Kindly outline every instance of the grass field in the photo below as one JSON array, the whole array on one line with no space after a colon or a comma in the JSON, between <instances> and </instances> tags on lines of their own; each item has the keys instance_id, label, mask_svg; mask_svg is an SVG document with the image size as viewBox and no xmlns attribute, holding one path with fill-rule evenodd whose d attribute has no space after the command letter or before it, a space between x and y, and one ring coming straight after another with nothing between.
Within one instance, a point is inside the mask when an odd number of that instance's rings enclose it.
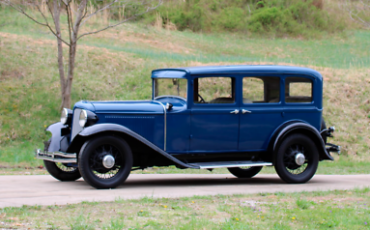
<instances>
[{"instance_id":1,"label":"grass field","mask_svg":"<svg viewBox=\"0 0 370 230\"><path fill-rule=\"evenodd\" d=\"M24 206L20 208L6 208L0 209L0 228L11 229L134 229L275 229L370 229L370 188L343 191L288 193L262 193L253 195L211 196L198 196L174 199L156 199L148 197L137 200L128 200L118 199L114 202L86 202L61 206L54 205L50 206Z\"/></svg>"},{"instance_id":2,"label":"grass field","mask_svg":"<svg viewBox=\"0 0 370 230\"><path fill-rule=\"evenodd\" d=\"M334 163L329 162L321 164L319 172L327 174L370 173L369 136L370 102L369 98L370 86L370 31L349 31L343 34L318 40L245 38L239 34L208 34L172 31L154 28L138 24L126 24L120 27L83 39L78 47L76 74L74 80L72 102L84 99L91 100L149 99L151 95L150 71L155 68L201 65L247 64L276 64L308 66L321 72L324 77L324 114L327 124L336 126L337 130L333 142L343 146L343 155ZM14 12L0 10L0 58L0 165L4 167L35 167L41 165L41 161L34 160L33 149L42 147L42 141L49 139L43 130L46 126L59 120L60 91L56 55L56 42L52 35L42 27L37 26L21 15L14 16ZM173 173L176 169L158 169L156 173L169 171ZM91 24L86 29L96 26Z\"/></svg>"}]
</instances>

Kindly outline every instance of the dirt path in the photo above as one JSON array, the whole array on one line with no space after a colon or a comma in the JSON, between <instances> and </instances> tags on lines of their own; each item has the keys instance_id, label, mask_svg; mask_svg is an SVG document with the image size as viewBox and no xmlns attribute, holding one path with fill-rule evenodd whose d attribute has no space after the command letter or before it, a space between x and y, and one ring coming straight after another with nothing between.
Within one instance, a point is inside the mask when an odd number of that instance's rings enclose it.
<instances>
[{"instance_id":1,"label":"dirt path","mask_svg":"<svg viewBox=\"0 0 370 230\"><path fill-rule=\"evenodd\" d=\"M77 203L83 201L113 201L116 199L129 199L140 198L145 196L152 197L177 197L199 195L234 194L249 193L297 192L302 191L333 190L337 189L341 190L365 187L370 187L370 175L316 175L309 183L292 185L283 183L276 175L259 175L252 179L238 179L230 175L222 174L131 174L125 184L115 189L107 190L98 190L90 186L81 179L76 182L60 182L48 175L32 176L0 176L0 208L10 206L35 205L52 205L56 204L60 205L70 203Z\"/></svg>"}]
</instances>

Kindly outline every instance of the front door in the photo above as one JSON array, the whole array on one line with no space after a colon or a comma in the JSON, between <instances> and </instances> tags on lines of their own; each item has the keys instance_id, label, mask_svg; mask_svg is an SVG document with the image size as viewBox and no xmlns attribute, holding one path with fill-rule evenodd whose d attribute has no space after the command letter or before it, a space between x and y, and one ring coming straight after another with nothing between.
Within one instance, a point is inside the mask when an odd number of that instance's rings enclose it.
<instances>
[{"instance_id":1,"label":"front door","mask_svg":"<svg viewBox=\"0 0 370 230\"><path fill-rule=\"evenodd\" d=\"M255 77L244 77L242 86L243 100L241 105L240 122L239 147L239 151L263 151L267 149L269 142L269 140L274 131L283 123L283 107L281 103L281 82L280 77L260 76Z\"/></svg>"},{"instance_id":2,"label":"front door","mask_svg":"<svg viewBox=\"0 0 370 230\"><path fill-rule=\"evenodd\" d=\"M190 152L223 152L238 151L239 115L239 107L238 109L235 93L235 78L223 76L221 77L201 77L193 79L193 87L194 91L193 100L193 105L191 111L191 124L190 147Z\"/></svg>"}]
</instances>

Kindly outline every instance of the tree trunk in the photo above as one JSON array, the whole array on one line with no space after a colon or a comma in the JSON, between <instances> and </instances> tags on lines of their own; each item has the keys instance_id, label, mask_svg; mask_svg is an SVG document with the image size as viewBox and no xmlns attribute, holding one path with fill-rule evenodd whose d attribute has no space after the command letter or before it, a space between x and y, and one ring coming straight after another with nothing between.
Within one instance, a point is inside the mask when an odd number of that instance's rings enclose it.
<instances>
[{"instance_id":1,"label":"tree trunk","mask_svg":"<svg viewBox=\"0 0 370 230\"><path fill-rule=\"evenodd\" d=\"M62 102L60 108L60 109L65 108L69 108L69 105L65 103L64 97L65 91L65 73L64 69L63 48L63 43L61 39L62 35L61 32L60 21L60 17L61 7L58 3L58 1L53 1L52 12L53 10L52 15L55 27L55 31L57 35L57 39L58 59L58 66L60 79L61 93Z\"/></svg>"},{"instance_id":2,"label":"tree trunk","mask_svg":"<svg viewBox=\"0 0 370 230\"><path fill-rule=\"evenodd\" d=\"M70 108L71 106L71 97L72 85L74 74L75 63L75 59L77 48L78 33L80 24L87 6L87 0L83 0L78 7L78 8L76 13L75 22L71 29L71 27L69 27L70 37L69 56L68 69L68 75L65 84L63 95L63 102L66 108ZM72 23L72 18L68 18L70 24L71 21ZM68 17L70 17L70 14L68 14Z\"/></svg>"},{"instance_id":3,"label":"tree trunk","mask_svg":"<svg viewBox=\"0 0 370 230\"><path fill-rule=\"evenodd\" d=\"M76 42L73 37L71 40L69 52L69 64L67 80L65 85L65 89L63 99L64 102L67 107L65 108L70 108L71 104L71 97L72 85L74 74L75 62L75 58L77 47L77 42Z\"/></svg>"}]
</instances>

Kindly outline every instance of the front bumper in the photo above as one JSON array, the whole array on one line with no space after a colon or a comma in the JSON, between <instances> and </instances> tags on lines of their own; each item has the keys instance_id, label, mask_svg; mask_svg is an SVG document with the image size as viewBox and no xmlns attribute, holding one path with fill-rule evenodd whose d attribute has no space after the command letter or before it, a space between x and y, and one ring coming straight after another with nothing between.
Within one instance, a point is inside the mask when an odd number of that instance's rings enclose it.
<instances>
[{"instance_id":1,"label":"front bumper","mask_svg":"<svg viewBox=\"0 0 370 230\"><path fill-rule=\"evenodd\" d=\"M71 153L55 152L51 152L43 151L39 149L38 149L36 150L35 151L35 155L37 159L39 159L53 162L66 163L77 163L77 154L75 153Z\"/></svg>"}]
</instances>

